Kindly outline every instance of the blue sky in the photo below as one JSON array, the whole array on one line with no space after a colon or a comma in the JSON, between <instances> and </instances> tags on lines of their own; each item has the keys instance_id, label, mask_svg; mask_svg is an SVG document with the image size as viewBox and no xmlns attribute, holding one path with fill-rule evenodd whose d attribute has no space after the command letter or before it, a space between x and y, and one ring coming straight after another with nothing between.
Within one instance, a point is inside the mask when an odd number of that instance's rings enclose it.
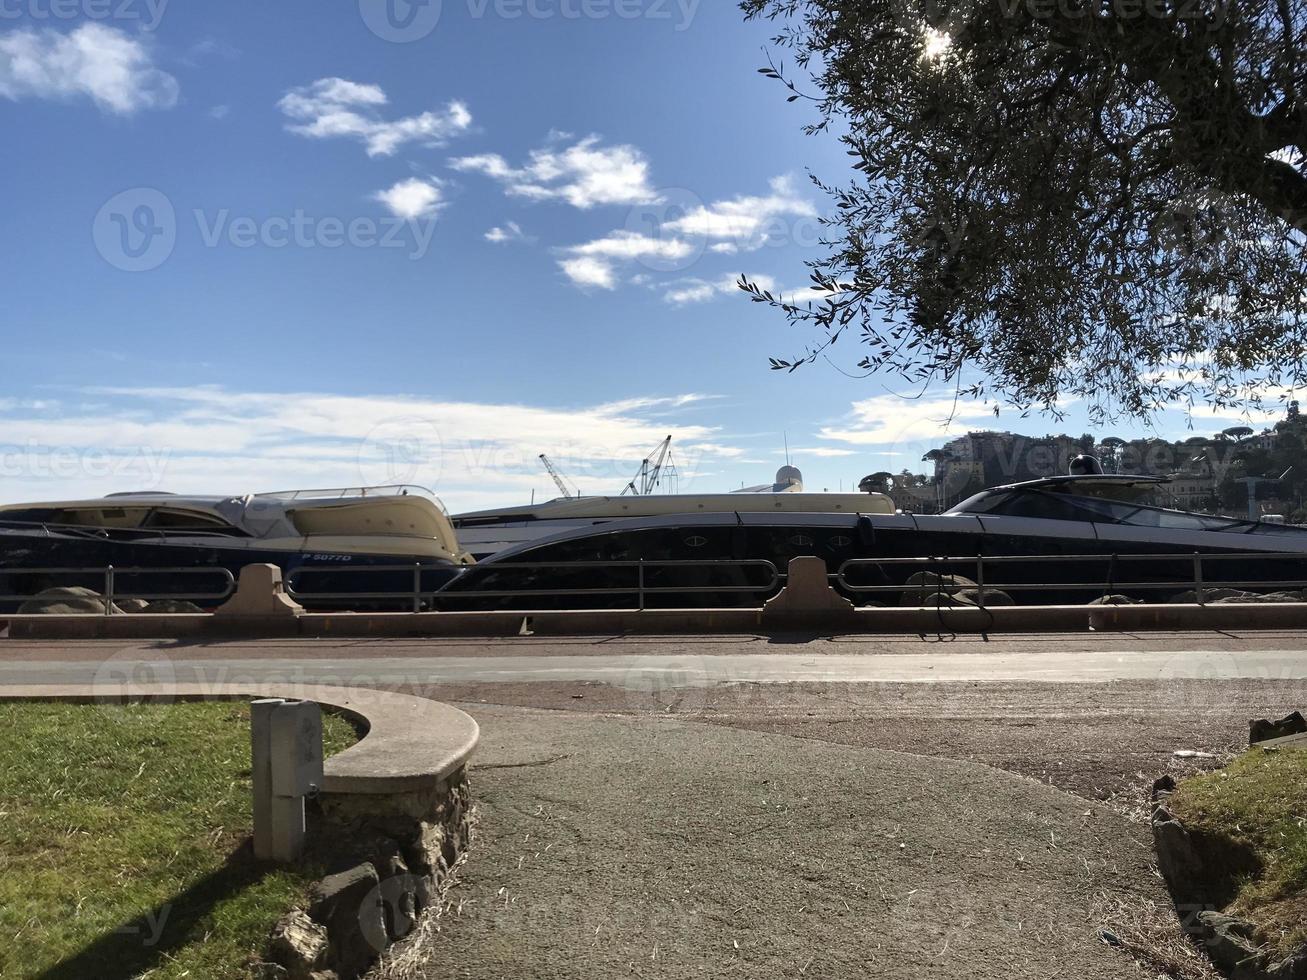
<instances>
[{"instance_id":1,"label":"blue sky","mask_svg":"<svg viewBox=\"0 0 1307 980\"><path fill-rule=\"evenodd\" d=\"M758 74L769 27L744 23L733 3L713 0L446 0L410 7L405 0L190 4L151 0L0 0L1 260L6 373L0 395L0 500L22 500L147 488L225 492L399 481L432 485L453 509L505 504L553 491L535 456L547 451L585 491L618 491L662 435L674 434L684 490L714 491L769 481L788 444L810 487L850 488L865 473L917 465L922 451L970 428L1085 432L1076 404L1066 422L991 415L985 406L964 405L947 431L948 392L907 401L893 380L849 378L823 363L791 375L769 372L766 357L798 352L806 337L729 285L742 272L799 297L827 203L806 180L806 170L837 184L847 177L847 157L832 139L801 134L811 112ZM1184 417L1171 412L1158 422L1165 433L1182 433ZM1234 422L1197 417L1199 433Z\"/></svg>"}]
</instances>

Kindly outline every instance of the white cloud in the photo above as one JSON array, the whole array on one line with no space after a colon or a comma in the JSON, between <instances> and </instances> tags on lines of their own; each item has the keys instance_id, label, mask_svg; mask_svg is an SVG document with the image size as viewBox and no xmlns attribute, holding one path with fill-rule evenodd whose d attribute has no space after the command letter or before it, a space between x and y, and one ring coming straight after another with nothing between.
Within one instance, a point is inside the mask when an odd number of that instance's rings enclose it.
<instances>
[{"instance_id":1,"label":"white cloud","mask_svg":"<svg viewBox=\"0 0 1307 980\"><path fill-rule=\"evenodd\" d=\"M1284 418L1285 410L1264 394L1264 399L1268 401L1272 407L1262 409L1230 407L1218 407L1203 403L1196 403L1192 406L1177 404L1169 407L1189 418L1224 423L1227 427L1236 425L1265 426ZM1185 436L1193 434L1185 430Z\"/></svg>"},{"instance_id":2,"label":"white cloud","mask_svg":"<svg viewBox=\"0 0 1307 980\"><path fill-rule=\"evenodd\" d=\"M522 168L513 168L500 154L485 154L461 157L450 161L450 166L459 171L481 173L503 184L507 194L535 200L562 200L579 209L589 209L598 205L651 203L658 198L649 181L649 165L641 151L630 145L602 146L599 136L591 136L568 147L548 146L531 152L527 163Z\"/></svg>"},{"instance_id":3,"label":"white cloud","mask_svg":"<svg viewBox=\"0 0 1307 980\"><path fill-rule=\"evenodd\" d=\"M822 427L817 435L822 439L862 446L890 446L901 443L915 443L954 437L976 427L975 423L985 419L994 420L993 405L944 397L910 399L892 395L879 395L853 403L849 417L840 424Z\"/></svg>"},{"instance_id":4,"label":"white cloud","mask_svg":"<svg viewBox=\"0 0 1307 980\"><path fill-rule=\"evenodd\" d=\"M433 179L411 178L397 183L387 190L377 192L373 197L382 203L397 217L412 220L433 216L442 205L442 195L440 182Z\"/></svg>"},{"instance_id":5,"label":"white cloud","mask_svg":"<svg viewBox=\"0 0 1307 980\"><path fill-rule=\"evenodd\" d=\"M677 239L664 239L648 237L628 230L617 230L605 237L561 250L569 257L559 261L559 265L574 283L584 286L599 285L607 289L615 288L617 281L617 266L640 260L656 260L676 262L694 253L693 245ZM643 285L644 276L635 276L631 282Z\"/></svg>"},{"instance_id":6,"label":"white cloud","mask_svg":"<svg viewBox=\"0 0 1307 980\"><path fill-rule=\"evenodd\" d=\"M616 277L614 267L601 259L590 257L578 257L561 261L559 265L564 272L576 285L584 287L595 287L611 290L616 288Z\"/></svg>"},{"instance_id":7,"label":"white cloud","mask_svg":"<svg viewBox=\"0 0 1307 980\"><path fill-rule=\"evenodd\" d=\"M719 458L736 460L745 456L746 450L741 448L712 443L698 443L682 447L683 452L701 456L709 455Z\"/></svg>"},{"instance_id":8,"label":"white cloud","mask_svg":"<svg viewBox=\"0 0 1307 980\"><path fill-rule=\"evenodd\" d=\"M794 187L792 178L783 176L771 180L771 194L764 196L741 196L693 208L680 218L665 225L668 231L685 236L718 241L709 248L721 254L731 254L739 250L751 251L759 249L781 233L777 225L784 218L817 218L817 212L812 203L800 195Z\"/></svg>"},{"instance_id":9,"label":"white cloud","mask_svg":"<svg viewBox=\"0 0 1307 980\"><path fill-rule=\"evenodd\" d=\"M632 231L615 231L607 237L576 246L569 247L567 251L572 254L630 260L645 258L680 259L692 254L693 246L680 240L651 238Z\"/></svg>"},{"instance_id":10,"label":"white cloud","mask_svg":"<svg viewBox=\"0 0 1307 980\"><path fill-rule=\"evenodd\" d=\"M638 397L608 404L555 407L459 402L392 396L346 396L318 393L262 393L203 388L103 389L79 392L81 404L65 405L0 400L0 500L67 499L133 489L165 489L186 493L239 493L309 486L343 486L398 482L433 486L453 509L471 509L525 502L533 488L545 492L552 488L537 459L546 450L585 491L617 493L652 447L668 433L693 456L730 457L734 451L714 427L678 421L677 416L708 396Z\"/></svg>"},{"instance_id":11,"label":"white cloud","mask_svg":"<svg viewBox=\"0 0 1307 980\"><path fill-rule=\"evenodd\" d=\"M706 302L716 297L720 292L720 285L704 281L696 280L672 289L664 295L665 301L677 305Z\"/></svg>"},{"instance_id":12,"label":"white cloud","mask_svg":"<svg viewBox=\"0 0 1307 980\"><path fill-rule=\"evenodd\" d=\"M388 120L382 119L378 110L389 102L385 93L379 86L334 77L321 79L309 85L290 90L277 105L293 122L287 126L291 131L314 139L349 138L363 142L369 156L390 156L407 143L414 142L426 147L442 146L451 138L468 130L472 121L471 114L462 102L452 101L442 110Z\"/></svg>"},{"instance_id":13,"label":"white cloud","mask_svg":"<svg viewBox=\"0 0 1307 980\"><path fill-rule=\"evenodd\" d=\"M520 226L515 222L509 221L503 226L493 227L483 235L487 241L498 244L527 241L527 237Z\"/></svg>"},{"instance_id":14,"label":"white cloud","mask_svg":"<svg viewBox=\"0 0 1307 980\"><path fill-rule=\"evenodd\" d=\"M844 295L843 292L837 293L815 287L805 287L793 290L782 290L778 297L782 302L792 305L800 305L813 302L822 303L831 298L838 295ZM763 284L762 289L775 292L772 287Z\"/></svg>"},{"instance_id":15,"label":"white cloud","mask_svg":"<svg viewBox=\"0 0 1307 980\"><path fill-rule=\"evenodd\" d=\"M208 113L211 118L217 120L222 120L228 117L230 113L230 106L223 104L213 106Z\"/></svg>"},{"instance_id":16,"label":"white cloud","mask_svg":"<svg viewBox=\"0 0 1307 980\"><path fill-rule=\"evenodd\" d=\"M712 282L694 279L676 285L664 295L664 300L675 305L683 305L710 301L721 296L739 292L738 276L732 275ZM747 277L766 291L774 290L774 280L766 276L751 275Z\"/></svg>"},{"instance_id":17,"label":"white cloud","mask_svg":"<svg viewBox=\"0 0 1307 980\"><path fill-rule=\"evenodd\" d=\"M146 43L120 30L95 23L86 23L66 34L50 28L38 32L27 28L0 35L0 96L13 100L33 98L60 100L89 97L104 111L127 116L143 109L167 109L178 103L179 85L173 76L155 67Z\"/></svg>"},{"instance_id":18,"label":"white cloud","mask_svg":"<svg viewBox=\"0 0 1307 980\"><path fill-rule=\"evenodd\" d=\"M618 265L635 261L658 263L654 268L688 268L705 250L724 255L756 250L786 234L792 237L798 229L776 225L784 216L815 218L816 212L811 203L798 196L789 178L781 177L771 181L772 194L764 197L740 197L691 208L676 220L662 224L660 237L653 238L631 230L615 230L606 237L564 249L571 258L559 263L575 283L612 289L616 286ZM736 289L735 276L719 280L691 279L671 283L663 298L674 305L705 302ZM513 171L501 157L491 155L454 161L455 166L495 176L513 188L526 171ZM782 298L795 303L826 297L806 287ZM766 290L775 292L774 281L767 277L758 277L754 280ZM648 277L640 275L629 282L644 286ZM582 257L594 260L580 263ZM641 194L653 194L646 188Z\"/></svg>"},{"instance_id":19,"label":"white cloud","mask_svg":"<svg viewBox=\"0 0 1307 980\"><path fill-rule=\"evenodd\" d=\"M826 458L841 458L861 455L858 451L829 447L792 447L788 452L795 460L803 457ZM787 450L777 450L777 454L784 454ZM892 454L880 454L884 455L894 455Z\"/></svg>"}]
</instances>

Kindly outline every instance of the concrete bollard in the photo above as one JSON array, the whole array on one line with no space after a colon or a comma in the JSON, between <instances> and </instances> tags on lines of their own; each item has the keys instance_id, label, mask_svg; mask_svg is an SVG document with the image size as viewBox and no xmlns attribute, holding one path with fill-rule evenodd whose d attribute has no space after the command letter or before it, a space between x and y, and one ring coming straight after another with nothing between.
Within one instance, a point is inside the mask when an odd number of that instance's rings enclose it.
<instances>
[{"instance_id":1,"label":"concrete bollard","mask_svg":"<svg viewBox=\"0 0 1307 980\"><path fill-rule=\"evenodd\" d=\"M304 608L285 594L281 567L271 564L245 565L241 570L236 591L226 602L215 610L215 616L224 617L293 618L304 612Z\"/></svg>"},{"instance_id":2,"label":"concrete bollard","mask_svg":"<svg viewBox=\"0 0 1307 980\"><path fill-rule=\"evenodd\" d=\"M323 754L321 708L314 702L261 699L251 703L251 751L254 806L254 852L257 859L288 863L297 860L303 852L306 838L305 798L316 794L323 783Z\"/></svg>"},{"instance_id":3,"label":"concrete bollard","mask_svg":"<svg viewBox=\"0 0 1307 980\"><path fill-rule=\"evenodd\" d=\"M803 625L824 626L855 619L854 605L830 588L826 563L821 557L809 556L790 559L785 589L765 604L762 615L763 625Z\"/></svg>"}]
</instances>

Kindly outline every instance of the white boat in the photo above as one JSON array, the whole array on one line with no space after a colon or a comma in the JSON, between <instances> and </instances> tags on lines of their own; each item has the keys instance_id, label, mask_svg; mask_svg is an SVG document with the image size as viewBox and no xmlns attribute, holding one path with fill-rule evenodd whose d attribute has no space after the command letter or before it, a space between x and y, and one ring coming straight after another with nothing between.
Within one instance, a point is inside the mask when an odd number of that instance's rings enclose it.
<instances>
[{"instance_id":1,"label":"white boat","mask_svg":"<svg viewBox=\"0 0 1307 980\"><path fill-rule=\"evenodd\" d=\"M280 566L286 576L299 575L303 592L391 591L378 575L354 576L350 572L368 566L423 566L427 585L432 591L473 559L463 550L440 501L422 488L395 486L238 495L184 496L157 492L116 494L106 498L0 506L0 595L30 595L52 586L80 585L95 588L102 583L92 575L84 582L47 569L101 569L111 566L135 577L138 589L151 569L216 569L236 575L245 564L268 563ZM153 591L175 593L188 583L198 592L213 592L214 576L185 575L165 587L164 576L156 574ZM412 574L395 573L399 588L412 588Z\"/></svg>"},{"instance_id":2,"label":"white boat","mask_svg":"<svg viewBox=\"0 0 1307 980\"><path fill-rule=\"evenodd\" d=\"M478 561L497 553L564 532L592 527L615 521L683 515L688 519L707 514L893 514L896 508L890 496L877 493L815 493L802 491L802 478L794 467L782 467L774 484L731 493L606 496L559 498L534 505L456 514L451 520L461 545Z\"/></svg>"}]
</instances>

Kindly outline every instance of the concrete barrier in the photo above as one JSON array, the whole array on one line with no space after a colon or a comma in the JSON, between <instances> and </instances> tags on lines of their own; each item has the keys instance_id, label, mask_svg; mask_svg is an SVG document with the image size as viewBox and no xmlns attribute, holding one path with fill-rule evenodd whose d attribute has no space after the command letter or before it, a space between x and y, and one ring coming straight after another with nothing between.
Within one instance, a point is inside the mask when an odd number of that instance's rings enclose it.
<instances>
[{"instance_id":1,"label":"concrete barrier","mask_svg":"<svg viewBox=\"0 0 1307 980\"><path fill-rule=\"evenodd\" d=\"M9 636L18 639L205 639L281 637L479 637L641 634L763 634L801 630L831 633L961 633L1100 630L1271 629L1307 627L1307 603L1021 606L857 607L830 587L823 559L802 556L791 561L784 589L761 608L572 610L404 613L309 613L286 596L278 568L266 565L243 568L237 593L215 614L134 615L9 616Z\"/></svg>"},{"instance_id":2,"label":"concrete barrier","mask_svg":"<svg viewBox=\"0 0 1307 980\"><path fill-rule=\"evenodd\" d=\"M1221 603L1208 605L1188 604L1153 604L1091 607L1089 619L1090 629L1109 631L1136 630L1249 629L1307 628L1307 603Z\"/></svg>"}]
</instances>

